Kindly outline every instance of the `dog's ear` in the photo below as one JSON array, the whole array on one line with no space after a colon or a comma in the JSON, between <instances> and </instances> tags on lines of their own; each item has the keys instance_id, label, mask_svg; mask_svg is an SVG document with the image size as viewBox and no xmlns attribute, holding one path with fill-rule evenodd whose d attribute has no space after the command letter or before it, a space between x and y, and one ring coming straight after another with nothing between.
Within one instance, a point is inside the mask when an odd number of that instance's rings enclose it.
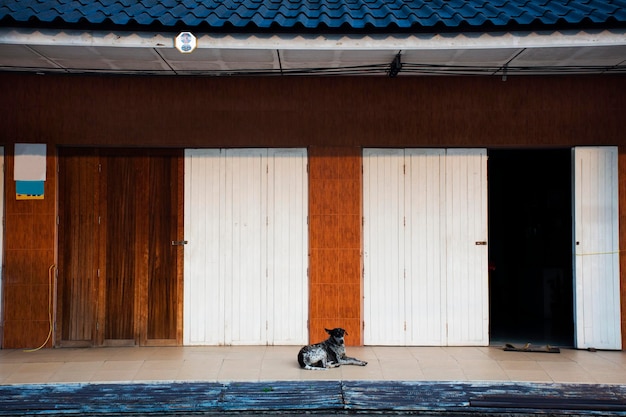
<instances>
[{"instance_id":1,"label":"dog's ear","mask_svg":"<svg viewBox=\"0 0 626 417\"><path fill-rule=\"evenodd\" d=\"M333 331L325 328L324 330L329 334L333 333L331 332Z\"/></svg>"}]
</instances>

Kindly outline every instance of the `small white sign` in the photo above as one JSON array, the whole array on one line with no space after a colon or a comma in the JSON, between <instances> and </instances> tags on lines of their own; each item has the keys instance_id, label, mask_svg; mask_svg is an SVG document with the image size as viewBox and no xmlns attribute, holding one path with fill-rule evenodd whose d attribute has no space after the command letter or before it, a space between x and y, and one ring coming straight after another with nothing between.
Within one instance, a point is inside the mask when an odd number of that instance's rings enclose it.
<instances>
[{"instance_id":1,"label":"small white sign","mask_svg":"<svg viewBox=\"0 0 626 417\"><path fill-rule=\"evenodd\" d=\"M178 50L182 53L191 53L195 49L197 45L197 41L195 36L190 32L181 32L175 39L175 45Z\"/></svg>"},{"instance_id":2,"label":"small white sign","mask_svg":"<svg viewBox=\"0 0 626 417\"><path fill-rule=\"evenodd\" d=\"M16 143L14 153L14 180L19 181L46 181L46 144L38 144Z\"/></svg>"}]
</instances>

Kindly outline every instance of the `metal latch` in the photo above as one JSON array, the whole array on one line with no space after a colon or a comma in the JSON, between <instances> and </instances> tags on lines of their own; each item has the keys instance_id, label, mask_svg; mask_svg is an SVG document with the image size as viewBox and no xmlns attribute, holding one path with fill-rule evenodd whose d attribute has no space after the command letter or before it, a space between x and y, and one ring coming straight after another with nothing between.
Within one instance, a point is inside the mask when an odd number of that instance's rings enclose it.
<instances>
[{"instance_id":1,"label":"metal latch","mask_svg":"<svg viewBox=\"0 0 626 417\"><path fill-rule=\"evenodd\" d=\"M487 245L487 242L485 241L477 241L476 240L475 245Z\"/></svg>"},{"instance_id":2,"label":"metal latch","mask_svg":"<svg viewBox=\"0 0 626 417\"><path fill-rule=\"evenodd\" d=\"M184 240L180 241L173 241L171 242L172 246L182 246L188 244L188 241Z\"/></svg>"}]
</instances>

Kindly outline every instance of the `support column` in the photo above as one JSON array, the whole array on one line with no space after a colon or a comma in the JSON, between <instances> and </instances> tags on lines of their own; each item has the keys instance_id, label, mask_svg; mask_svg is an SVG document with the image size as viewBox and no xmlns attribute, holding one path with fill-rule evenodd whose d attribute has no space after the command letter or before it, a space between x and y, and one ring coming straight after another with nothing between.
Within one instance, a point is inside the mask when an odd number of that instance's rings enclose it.
<instances>
[{"instance_id":1,"label":"support column","mask_svg":"<svg viewBox=\"0 0 626 417\"><path fill-rule=\"evenodd\" d=\"M310 258L309 267L309 337L312 344L328 338L324 328L342 327L347 330L346 345L362 345L362 308L363 304L362 267L362 162L361 147L310 147L309 152L309 237Z\"/></svg>"}]
</instances>

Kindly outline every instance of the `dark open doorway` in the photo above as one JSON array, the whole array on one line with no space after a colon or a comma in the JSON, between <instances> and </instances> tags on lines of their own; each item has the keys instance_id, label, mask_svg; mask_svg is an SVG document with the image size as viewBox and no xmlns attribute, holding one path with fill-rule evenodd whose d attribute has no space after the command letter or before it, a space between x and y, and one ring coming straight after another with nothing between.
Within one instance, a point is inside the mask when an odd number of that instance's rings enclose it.
<instances>
[{"instance_id":1,"label":"dark open doorway","mask_svg":"<svg viewBox=\"0 0 626 417\"><path fill-rule=\"evenodd\" d=\"M545 150L490 150L488 164L489 203L490 339L492 344L517 343L548 344L558 346L573 346L574 340L572 251L571 150L567 149Z\"/></svg>"}]
</instances>

